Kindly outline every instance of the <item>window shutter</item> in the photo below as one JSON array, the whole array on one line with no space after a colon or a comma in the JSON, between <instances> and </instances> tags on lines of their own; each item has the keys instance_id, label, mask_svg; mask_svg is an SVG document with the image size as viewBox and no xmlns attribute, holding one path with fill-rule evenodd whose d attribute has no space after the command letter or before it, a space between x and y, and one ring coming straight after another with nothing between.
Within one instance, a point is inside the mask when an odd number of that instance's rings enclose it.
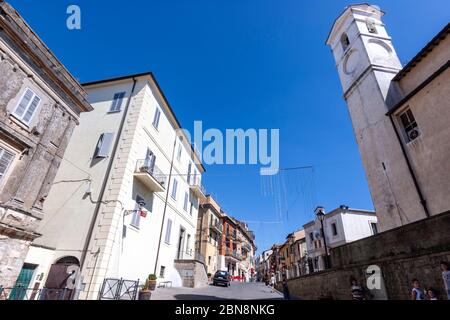
<instances>
[{"instance_id":1,"label":"window shutter","mask_svg":"<svg viewBox=\"0 0 450 320\"><path fill-rule=\"evenodd\" d=\"M33 92L31 90L27 89L25 93L14 112L14 114L20 118L22 118L26 110L26 109L30 102L33 96Z\"/></svg>"},{"instance_id":2,"label":"window shutter","mask_svg":"<svg viewBox=\"0 0 450 320\"><path fill-rule=\"evenodd\" d=\"M186 191L184 201L184 210L187 211L188 207L188 194Z\"/></svg>"},{"instance_id":3,"label":"window shutter","mask_svg":"<svg viewBox=\"0 0 450 320\"><path fill-rule=\"evenodd\" d=\"M173 182L172 193L172 198L175 199L176 199L177 192L177 188L178 182L175 178Z\"/></svg>"},{"instance_id":4,"label":"window shutter","mask_svg":"<svg viewBox=\"0 0 450 320\"><path fill-rule=\"evenodd\" d=\"M110 110L110 112L116 112L121 110L122 103L125 96L125 92L115 93L113 100Z\"/></svg>"},{"instance_id":5,"label":"window shutter","mask_svg":"<svg viewBox=\"0 0 450 320\"><path fill-rule=\"evenodd\" d=\"M34 97L30 105L23 118L23 120L27 123L29 123L33 117L41 100L39 97L35 96Z\"/></svg>"},{"instance_id":6,"label":"window shutter","mask_svg":"<svg viewBox=\"0 0 450 320\"><path fill-rule=\"evenodd\" d=\"M6 173L14 157L14 154L9 152L4 149L0 147L0 181Z\"/></svg>"},{"instance_id":7,"label":"window shutter","mask_svg":"<svg viewBox=\"0 0 450 320\"><path fill-rule=\"evenodd\" d=\"M153 124L155 128L158 128L159 124L161 111L160 111L158 107L157 107L155 111L154 120L153 119Z\"/></svg>"},{"instance_id":8,"label":"window shutter","mask_svg":"<svg viewBox=\"0 0 450 320\"><path fill-rule=\"evenodd\" d=\"M109 154L110 149L114 133L104 133L100 136L95 153L95 158L106 158Z\"/></svg>"},{"instance_id":9,"label":"window shutter","mask_svg":"<svg viewBox=\"0 0 450 320\"><path fill-rule=\"evenodd\" d=\"M172 225L172 221L173 220L169 219L167 221L166 231L165 242L169 244L170 244L171 232Z\"/></svg>"}]
</instances>

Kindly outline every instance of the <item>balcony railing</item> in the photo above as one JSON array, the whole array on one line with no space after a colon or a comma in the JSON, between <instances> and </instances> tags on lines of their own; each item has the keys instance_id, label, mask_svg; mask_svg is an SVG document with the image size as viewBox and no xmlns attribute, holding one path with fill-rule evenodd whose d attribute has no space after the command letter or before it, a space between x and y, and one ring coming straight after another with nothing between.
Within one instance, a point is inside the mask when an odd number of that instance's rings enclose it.
<instances>
[{"instance_id":1,"label":"balcony railing","mask_svg":"<svg viewBox=\"0 0 450 320\"><path fill-rule=\"evenodd\" d=\"M226 256L229 256L234 258L238 260L242 260L243 259L241 254L237 253L237 250L226 249L226 253L225 251Z\"/></svg>"},{"instance_id":2,"label":"balcony railing","mask_svg":"<svg viewBox=\"0 0 450 320\"><path fill-rule=\"evenodd\" d=\"M220 233L222 233L223 228L223 224L221 223L212 223L211 225L210 223L210 228Z\"/></svg>"},{"instance_id":3,"label":"balcony railing","mask_svg":"<svg viewBox=\"0 0 450 320\"><path fill-rule=\"evenodd\" d=\"M155 192L159 192L164 191L166 185L167 177L159 168L149 162L149 160L138 160L136 166L134 176L140 181L148 187L151 191Z\"/></svg>"},{"instance_id":4,"label":"balcony railing","mask_svg":"<svg viewBox=\"0 0 450 320\"><path fill-rule=\"evenodd\" d=\"M196 196L203 200L207 199L206 198L206 190L203 185L202 185L200 180L200 176L196 175L192 175L188 177L188 183L190 187L190 188L194 193Z\"/></svg>"}]
</instances>

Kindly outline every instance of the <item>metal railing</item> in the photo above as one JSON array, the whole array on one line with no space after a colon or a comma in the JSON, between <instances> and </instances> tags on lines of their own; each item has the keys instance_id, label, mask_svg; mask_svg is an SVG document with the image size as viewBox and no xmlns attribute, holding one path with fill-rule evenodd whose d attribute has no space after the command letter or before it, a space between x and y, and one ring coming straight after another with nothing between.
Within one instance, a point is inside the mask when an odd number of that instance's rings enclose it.
<instances>
[{"instance_id":1,"label":"metal railing","mask_svg":"<svg viewBox=\"0 0 450 320\"><path fill-rule=\"evenodd\" d=\"M135 172L138 173L146 173L153 177L155 179L164 187L166 186L167 177L158 167L154 165L146 159L142 160L138 160L136 165Z\"/></svg>"},{"instance_id":2,"label":"metal railing","mask_svg":"<svg viewBox=\"0 0 450 320\"><path fill-rule=\"evenodd\" d=\"M206 190L204 186L201 183L199 176L195 175L191 175L189 176L188 177L188 183L191 187L195 186L199 188L200 188L201 192L205 195L206 195Z\"/></svg>"},{"instance_id":3,"label":"metal railing","mask_svg":"<svg viewBox=\"0 0 450 320\"><path fill-rule=\"evenodd\" d=\"M217 231L222 232L223 226L223 225L224 224L218 222L210 224L210 228L216 229Z\"/></svg>"},{"instance_id":4,"label":"metal railing","mask_svg":"<svg viewBox=\"0 0 450 320\"><path fill-rule=\"evenodd\" d=\"M6 288L0 286L0 300L71 300L72 296L74 290L65 288L43 288L39 289L22 287Z\"/></svg>"}]
</instances>

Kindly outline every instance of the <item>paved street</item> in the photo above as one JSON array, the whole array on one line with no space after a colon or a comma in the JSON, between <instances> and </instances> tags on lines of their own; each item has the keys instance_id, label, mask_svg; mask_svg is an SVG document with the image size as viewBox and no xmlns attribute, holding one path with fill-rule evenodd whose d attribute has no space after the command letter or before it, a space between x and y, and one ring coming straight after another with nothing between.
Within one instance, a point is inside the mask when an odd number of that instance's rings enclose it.
<instances>
[{"instance_id":1,"label":"paved street","mask_svg":"<svg viewBox=\"0 0 450 320\"><path fill-rule=\"evenodd\" d=\"M284 298L279 292L271 292L270 288L261 283L252 283L232 282L230 287L213 286L211 285L200 288L157 288L155 292L152 295L152 300L241 300L264 299L275 299L279 300Z\"/></svg>"}]
</instances>

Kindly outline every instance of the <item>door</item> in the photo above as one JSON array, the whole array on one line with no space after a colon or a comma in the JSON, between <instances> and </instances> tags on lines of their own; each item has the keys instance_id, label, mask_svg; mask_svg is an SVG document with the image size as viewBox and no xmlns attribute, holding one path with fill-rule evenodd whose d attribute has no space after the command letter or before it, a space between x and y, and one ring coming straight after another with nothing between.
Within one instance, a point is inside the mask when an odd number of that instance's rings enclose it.
<instances>
[{"instance_id":1,"label":"door","mask_svg":"<svg viewBox=\"0 0 450 320\"><path fill-rule=\"evenodd\" d=\"M27 297L28 288L31 281L36 268L36 265L24 264L18 277L16 281L16 283L9 297L9 300L22 300Z\"/></svg>"},{"instance_id":2,"label":"door","mask_svg":"<svg viewBox=\"0 0 450 320\"><path fill-rule=\"evenodd\" d=\"M153 152L149 149L147 149L147 152L145 160L145 167L147 167L149 172L153 173L154 168L155 166L155 162L156 158Z\"/></svg>"},{"instance_id":3,"label":"door","mask_svg":"<svg viewBox=\"0 0 450 320\"><path fill-rule=\"evenodd\" d=\"M177 259L183 259L183 253L184 243L185 233L185 229L181 228L180 231L178 246Z\"/></svg>"}]
</instances>

